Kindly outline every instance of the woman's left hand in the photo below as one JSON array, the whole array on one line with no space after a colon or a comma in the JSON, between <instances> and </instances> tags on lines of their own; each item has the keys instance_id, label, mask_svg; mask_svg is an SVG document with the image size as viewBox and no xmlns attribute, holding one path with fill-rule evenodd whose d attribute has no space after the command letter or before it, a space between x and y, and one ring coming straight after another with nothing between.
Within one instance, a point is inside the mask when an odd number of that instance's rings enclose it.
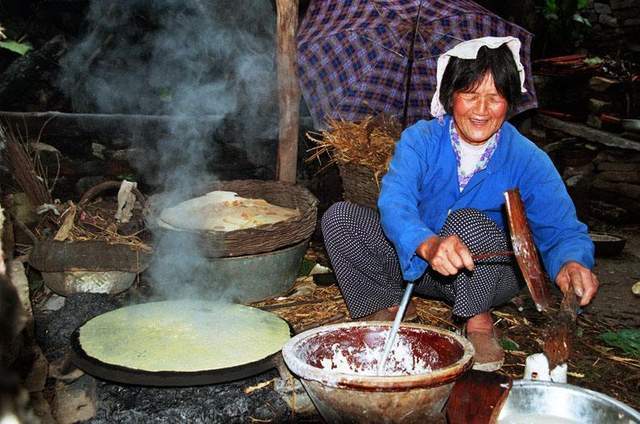
<instances>
[{"instance_id":1,"label":"woman's left hand","mask_svg":"<svg viewBox=\"0 0 640 424\"><path fill-rule=\"evenodd\" d=\"M572 261L564 264L560 270L556 278L556 283L565 295L572 287L577 296L580 297L580 305L584 306L590 303L592 299L595 295L598 289L599 283L596 275L587 268L576 262Z\"/></svg>"}]
</instances>

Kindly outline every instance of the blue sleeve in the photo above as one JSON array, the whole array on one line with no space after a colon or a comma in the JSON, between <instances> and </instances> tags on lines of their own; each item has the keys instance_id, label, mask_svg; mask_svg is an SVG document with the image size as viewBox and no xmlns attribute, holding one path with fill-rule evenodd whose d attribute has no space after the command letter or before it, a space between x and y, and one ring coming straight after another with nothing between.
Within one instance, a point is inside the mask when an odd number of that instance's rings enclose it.
<instances>
[{"instance_id":1,"label":"blue sleeve","mask_svg":"<svg viewBox=\"0 0 640 424\"><path fill-rule=\"evenodd\" d=\"M408 281L413 281L419 278L426 270L427 264L424 260L416 255L415 251L421 243L435 234L433 230L427 227L420 218L418 206L421 181L427 170L428 165L426 159L427 152L426 145L431 135L429 125L423 121L406 129L402 134L400 141L396 145L394 154L386 174L382 180L381 192L377 203L381 218L381 223L385 234L393 244L399 257L403 278Z\"/></svg>"},{"instance_id":2,"label":"blue sleeve","mask_svg":"<svg viewBox=\"0 0 640 424\"><path fill-rule=\"evenodd\" d=\"M559 271L564 264L569 261L576 261L590 270L594 264L594 245L588 234L587 226L578 220L573 202L569 196L563 181L548 156L540 150L536 150L528 163L520 185L520 192L534 240L542 256L542 260L549 275L554 282Z\"/></svg>"}]
</instances>

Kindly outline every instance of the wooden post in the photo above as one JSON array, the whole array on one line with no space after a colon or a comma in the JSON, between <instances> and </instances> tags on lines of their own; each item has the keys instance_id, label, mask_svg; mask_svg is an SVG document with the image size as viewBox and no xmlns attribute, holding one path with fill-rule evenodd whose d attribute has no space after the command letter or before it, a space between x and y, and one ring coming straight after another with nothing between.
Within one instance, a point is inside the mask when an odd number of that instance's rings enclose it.
<instances>
[{"instance_id":1,"label":"wooden post","mask_svg":"<svg viewBox=\"0 0 640 424\"><path fill-rule=\"evenodd\" d=\"M279 109L279 139L277 163L277 179L281 181L295 183L297 168L297 157L299 130L299 115L300 89L295 71L296 63L296 42L295 38L298 22L298 0L276 0L277 12L277 66Z\"/></svg>"}]
</instances>

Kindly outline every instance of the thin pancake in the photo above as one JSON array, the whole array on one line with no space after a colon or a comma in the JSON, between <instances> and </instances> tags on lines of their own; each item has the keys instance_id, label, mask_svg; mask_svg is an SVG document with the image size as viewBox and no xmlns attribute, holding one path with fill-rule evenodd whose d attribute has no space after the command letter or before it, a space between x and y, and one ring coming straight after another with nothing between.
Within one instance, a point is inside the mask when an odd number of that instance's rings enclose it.
<instances>
[{"instance_id":1,"label":"thin pancake","mask_svg":"<svg viewBox=\"0 0 640 424\"><path fill-rule=\"evenodd\" d=\"M176 372L193 372L228 368L242 365L260 360L278 352L290 337L288 324L275 315L258 309L236 304L221 304L203 301L190 301L185 300L147 303L118 309L96 317L84 324L80 329L79 341L82 348L88 356L105 363L136 370L155 372L165 371Z\"/></svg>"},{"instance_id":2,"label":"thin pancake","mask_svg":"<svg viewBox=\"0 0 640 424\"><path fill-rule=\"evenodd\" d=\"M233 231L241 229L245 229L278 222L297 216L297 210L271 204L262 199L239 198L235 192L215 191L202 196L188 200L163 210L158 221L161 226L176 230L213 231Z\"/></svg>"}]
</instances>

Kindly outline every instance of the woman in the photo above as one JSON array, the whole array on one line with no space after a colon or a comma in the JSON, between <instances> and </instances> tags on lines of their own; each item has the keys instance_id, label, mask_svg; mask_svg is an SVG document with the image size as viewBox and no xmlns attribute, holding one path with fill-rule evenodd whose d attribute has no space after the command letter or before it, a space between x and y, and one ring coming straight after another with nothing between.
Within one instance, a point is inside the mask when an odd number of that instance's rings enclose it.
<instances>
[{"instance_id":1,"label":"woman","mask_svg":"<svg viewBox=\"0 0 640 424\"><path fill-rule=\"evenodd\" d=\"M327 249L352 319L393 319L403 291L403 281L415 281L417 294L441 298L453 305L453 314L466 320L466 335L476 349L475 368L488 371L500 368L505 357L494 332L489 308L508 301L523 287L512 258L498 257L474 263L471 255L510 249L505 230L504 191L519 188L533 236L547 271L563 292L574 290L586 306L597 292L598 280L590 270L594 264L593 247L585 225L577 220L575 209L562 181L547 155L504 120L524 90L524 74L519 58L520 41L512 37L486 37L461 43L438 60L438 89L432 103L433 120L418 122L404 131L397 145L388 171L384 178L378 203L379 215L371 209L345 202L336 203L324 215L322 225ZM409 306L406 317L415 316L415 306Z\"/></svg>"}]
</instances>

